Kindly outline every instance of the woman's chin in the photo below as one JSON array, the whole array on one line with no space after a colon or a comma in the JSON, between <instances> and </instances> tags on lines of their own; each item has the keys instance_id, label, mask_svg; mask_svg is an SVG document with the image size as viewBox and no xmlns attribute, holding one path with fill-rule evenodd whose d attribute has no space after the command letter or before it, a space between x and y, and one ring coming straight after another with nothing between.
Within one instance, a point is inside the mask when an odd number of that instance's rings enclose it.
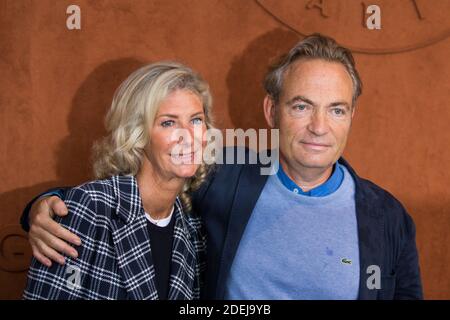
<instances>
[{"instance_id":1,"label":"woman's chin","mask_svg":"<svg viewBox=\"0 0 450 320\"><path fill-rule=\"evenodd\" d=\"M190 178L194 176L199 167L199 165L193 164L182 164L180 165L176 165L178 166L174 169L173 174L180 178Z\"/></svg>"}]
</instances>

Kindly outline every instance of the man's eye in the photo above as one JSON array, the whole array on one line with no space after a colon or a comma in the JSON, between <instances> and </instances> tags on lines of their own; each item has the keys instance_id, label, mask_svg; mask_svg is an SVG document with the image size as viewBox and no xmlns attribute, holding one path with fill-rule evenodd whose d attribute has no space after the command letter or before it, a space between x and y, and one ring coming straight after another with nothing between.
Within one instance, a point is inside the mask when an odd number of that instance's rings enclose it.
<instances>
[{"instance_id":1,"label":"man's eye","mask_svg":"<svg viewBox=\"0 0 450 320\"><path fill-rule=\"evenodd\" d=\"M203 123L203 119L201 118L195 118L191 120L194 125L199 125Z\"/></svg>"},{"instance_id":2,"label":"man's eye","mask_svg":"<svg viewBox=\"0 0 450 320\"><path fill-rule=\"evenodd\" d=\"M296 110L300 111L304 111L307 107L307 105L303 104L299 104L301 105L295 105L293 108Z\"/></svg>"},{"instance_id":3,"label":"man's eye","mask_svg":"<svg viewBox=\"0 0 450 320\"><path fill-rule=\"evenodd\" d=\"M166 120L165 122L164 120L161 124L162 127L169 127L173 126L174 122L173 120Z\"/></svg>"},{"instance_id":4,"label":"man's eye","mask_svg":"<svg viewBox=\"0 0 450 320\"><path fill-rule=\"evenodd\" d=\"M345 115L345 110L340 108L334 108L333 111L335 115L340 115L338 116Z\"/></svg>"}]
</instances>

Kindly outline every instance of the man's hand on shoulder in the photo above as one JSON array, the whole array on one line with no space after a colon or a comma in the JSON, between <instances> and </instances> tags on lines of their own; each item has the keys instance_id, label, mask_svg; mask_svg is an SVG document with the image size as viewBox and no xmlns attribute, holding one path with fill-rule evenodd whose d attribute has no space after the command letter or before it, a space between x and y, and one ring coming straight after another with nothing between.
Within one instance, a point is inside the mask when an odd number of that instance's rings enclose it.
<instances>
[{"instance_id":1,"label":"man's hand on shoulder","mask_svg":"<svg viewBox=\"0 0 450 320\"><path fill-rule=\"evenodd\" d=\"M33 254L36 259L43 264L50 267L52 263L51 261L55 261L61 264L65 264L65 260L61 253L65 254L77 259L78 252L67 242L77 245L81 245L81 241L79 237L69 231L53 220L56 215L62 217L66 216L68 212L66 205L58 196L45 196L35 201L30 211L29 222L30 227L29 234L29 241L31 245Z\"/></svg>"}]
</instances>

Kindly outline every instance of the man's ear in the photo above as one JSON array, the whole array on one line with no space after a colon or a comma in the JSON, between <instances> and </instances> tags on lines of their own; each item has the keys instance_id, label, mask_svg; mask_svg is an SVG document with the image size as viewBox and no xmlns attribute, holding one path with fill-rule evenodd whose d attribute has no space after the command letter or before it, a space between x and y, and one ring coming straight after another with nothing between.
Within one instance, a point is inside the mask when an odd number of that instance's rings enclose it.
<instances>
[{"instance_id":1,"label":"man's ear","mask_svg":"<svg viewBox=\"0 0 450 320\"><path fill-rule=\"evenodd\" d=\"M267 123L270 128L275 128L275 119L276 115L275 104L271 96L267 95L266 95L263 103L264 115Z\"/></svg>"}]
</instances>

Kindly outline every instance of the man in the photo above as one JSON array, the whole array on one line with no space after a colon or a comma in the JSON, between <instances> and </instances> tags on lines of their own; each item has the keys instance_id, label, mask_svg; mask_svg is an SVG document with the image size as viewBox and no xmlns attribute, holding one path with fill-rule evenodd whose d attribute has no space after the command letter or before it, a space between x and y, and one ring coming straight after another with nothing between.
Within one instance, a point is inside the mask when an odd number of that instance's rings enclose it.
<instances>
[{"instance_id":1,"label":"man","mask_svg":"<svg viewBox=\"0 0 450 320\"><path fill-rule=\"evenodd\" d=\"M259 174L263 164L229 164L219 165L208 181L193 197L194 210L202 216L207 234L207 267L203 297L217 299L422 299L422 290L416 245L414 223L401 204L390 194L374 184L359 177L342 157L362 86L350 51L338 45L333 39L316 34L304 39L269 69L264 83L267 94L264 100L264 114L269 127L279 129L279 169L276 175L268 176ZM62 240L78 244L80 240L51 220L53 213L64 216L67 211L63 202L57 197L44 197L32 206L29 220L27 214L33 202L26 209L22 221L25 229L30 220L30 239L34 254L42 263L51 263L48 258L63 263L63 257L56 253L75 254L74 249Z\"/></svg>"}]
</instances>

